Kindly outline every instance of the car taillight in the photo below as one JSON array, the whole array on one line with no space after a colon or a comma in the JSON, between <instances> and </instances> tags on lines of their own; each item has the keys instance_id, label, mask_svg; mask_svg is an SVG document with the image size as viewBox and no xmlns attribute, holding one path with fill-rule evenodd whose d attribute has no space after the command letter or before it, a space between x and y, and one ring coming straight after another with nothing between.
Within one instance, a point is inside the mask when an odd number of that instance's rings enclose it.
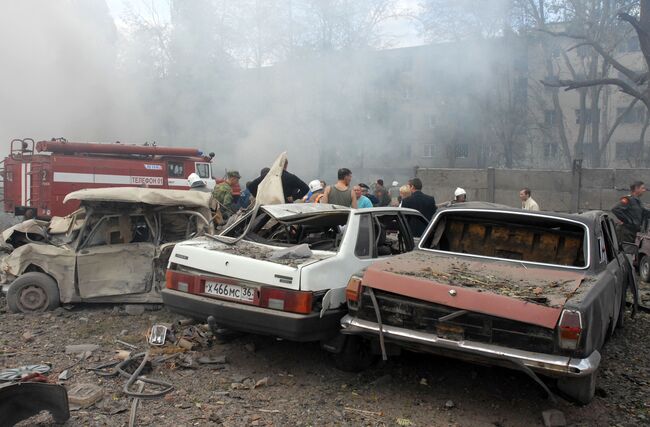
<instances>
[{"instance_id":1,"label":"car taillight","mask_svg":"<svg viewBox=\"0 0 650 427\"><path fill-rule=\"evenodd\" d=\"M262 307L303 314L311 313L312 309L312 302L313 296L312 292L295 291L269 287L262 287L260 290L260 296L259 305Z\"/></svg>"},{"instance_id":2,"label":"car taillight","mask_svg":"<svg viewBox=\"0 0 650 427\"><path fill-rule=\"evenodd\" d=\"M199 285L200 287L199 278L200 277L189 274L180 273L169 268L166 272L166 288L180 291L185 292L196 293L200 292Z\"/></svg>"},{"instance_id":3,"label":"car taillight","mask_svg":"<svg viewBox=\"0 0 650 427\"><path fill-rule=\"evenodd\" d=\"M566 310L565 308L562 312L558 326L559 344L560 348L567 350L574 350L578 348L583 327L581 313L576 310Z\"/></svg>"},{"instance_id":4,"label":"car taillight","mask_svg":"<svg viewBox=\"0 0 650 427\"><path fill-rule=\"evenodd\" d=\"M358 276L352 276L349 280L346 289L346 300L353 302L358 302L360 295L362 282L362 278Z\"/></svg>"}]
</instances>

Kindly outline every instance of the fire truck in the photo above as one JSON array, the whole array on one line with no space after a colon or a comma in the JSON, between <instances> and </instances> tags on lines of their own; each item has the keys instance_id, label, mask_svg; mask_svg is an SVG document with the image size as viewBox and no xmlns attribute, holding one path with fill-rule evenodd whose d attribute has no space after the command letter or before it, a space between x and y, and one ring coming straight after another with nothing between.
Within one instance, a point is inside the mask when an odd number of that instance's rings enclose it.
<instances>
[{"instance_id":1,"label":"fire truck","mask_svg":"<svg viewBox=\"0 0 650 427\"><path fill-rule=\"evenodd\" d=\"M119 143L86 143L70 142L62 138L36 142L32 139L12 139L10 153L0 164L0 171L4 186L4 211L24 216L29 210L35 217L44 218L67 215L78 208L78 203L63 203L64 196L73 191L86 188L119 187L143 187L179 189L188 188L187 176L195 171L212 189L215 185L211 163L214 153L207 155L195 148L167 147L152 145L135 145Z\"/></svg>"}]
</instances>

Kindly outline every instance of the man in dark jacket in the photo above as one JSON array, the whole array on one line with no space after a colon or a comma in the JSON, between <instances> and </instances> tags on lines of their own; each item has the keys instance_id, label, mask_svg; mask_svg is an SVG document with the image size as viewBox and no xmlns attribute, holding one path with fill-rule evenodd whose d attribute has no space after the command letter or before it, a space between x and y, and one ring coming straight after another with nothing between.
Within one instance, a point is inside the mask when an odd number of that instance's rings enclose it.
<instances>
[{"instance_id":1,"label":"man in dark jacket","mask_svg":"<svg viewBox=\"0 0 650 427\"><path fill-rule=\"evenodd\" d=\"M619 201L612 209L612 213L618 218L621 223L617 225L618 239L623 242L630 242L634 243L636 239L636 235L640 230L645 220L650 214L650 210L646 209L641 202L640 198L646 190L643 182L636 181L630 185L630 194L622 197Z\"/></svg>"},{"instance_id":2,"label":"man in dark jacket","mask_svg":"<svg viewBox=\"0 0 650 427\"><path fill-rule=\"evenodd\" d=\"M288 203L293 203L294 201L302 199L309 191L308 185L295 175L287 171L288 161L284 164L284 169L281 177L283 190L285 201ZM269 171L269 168L263 168L260 173L259 177L247 184L247 188L254 197L257 197L257 191L259 185Z\"/></svg>"},{"instance_id":3,"label":"man in dark jacket","mask_svg":"<svg viewBox=\"0 0 650 427\"><path fill-rule=\"evenodd\" d=\"M437 209L434 197L422 193L422 181L418 178L413 178L408 181L408 185L411 190L412 195L402 200L402 207L418 210L429 222L431 220ZM419 237L424 231L425 225L420 222L413 220L410 225L414 236Z\"/></svg>"}]
</instances>

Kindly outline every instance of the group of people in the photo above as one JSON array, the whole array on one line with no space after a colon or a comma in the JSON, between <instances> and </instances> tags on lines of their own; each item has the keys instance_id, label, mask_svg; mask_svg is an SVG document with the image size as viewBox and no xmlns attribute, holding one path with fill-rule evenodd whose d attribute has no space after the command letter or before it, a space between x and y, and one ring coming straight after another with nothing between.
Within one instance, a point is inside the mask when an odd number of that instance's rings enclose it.
<instances>
[{"instance_id":1,"label":"group of people","mask_svg":"<svg viewBox=\"0 0 650 427\"><path fill-rule=\"evenodd\" d=\"M307 184L298 177L287 170L289 161L285 161L281 176L283 195L286 203L326 203L355 208L366 208L392 206L398 206L418 210L428 221L432 218L438 208L468 201L467 194L463 188L457 187L452 201L437 205L434 197L422 192L422 182L418 177L408 180L407 184L400 187L396 180L389 189L380 178L374 184L372 189L365 183L352 184L352 171L347 168L340 168L337 173L337 181L332 185L327 185L325 181L316 178ZM269 172L270 168L266 167L260 171L260 175L252 181L247 182L239 197L233 196L233 188L240 188L239 180L242 178L238 171L227 171L226 179L216 185L213 191L206 187L206 183L194 172L187 178L191 191L212 192L213 199L216 201L220 217L225 220L236 212L252 205L260 184ZM531 189L523 188L519 193L522 209L534 211L539 210L539 205L531 196Z\"/></svg>"}]
</instances>

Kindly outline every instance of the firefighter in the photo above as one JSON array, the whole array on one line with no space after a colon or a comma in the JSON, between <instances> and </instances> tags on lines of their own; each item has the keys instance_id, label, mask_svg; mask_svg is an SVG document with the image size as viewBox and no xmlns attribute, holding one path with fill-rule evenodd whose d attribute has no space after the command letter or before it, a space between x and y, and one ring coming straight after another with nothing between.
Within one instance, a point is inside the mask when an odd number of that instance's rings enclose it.
<instances>
[{"instance_id":1,"label":"firefighter","mask_svg":"<svg viewBox=\"0 0 650 427\"><path fill-rule=\"evenodd\" d=\"M195 173L191 173L188 177L188 184L190 188L190 191L211 192L211 190L207 186L206 182L202 179L201 179L199 175Z\"/></svg>"},{"instance_id":2,"label":"firefighter","mask_svg":"<svg viewBox=\"0 0 650 427\"><path fill-rule=\"evenodd\" d=\"M241 177L238 171L228 171L226 180L215 187L212 194L213 198L218 202L218 210L220 211L223 218L225 220L236 212L237 212L238 208L234 203L232 192L232 187L238 183Z\"/></svg>"},{"instance_id":3,"label":"firefighter","mask_svg":"<svg viewBox=\"0 0 650 427\"><path fill-rule=\"evenodd\" d=\"M640 230L649 214L650 210L644 207L640 198L646 190L644 183L641 181L635 181L630 186L630 194L622 197L619 201L612 209L612 213L618 218L620 222L617 226L617 232L620 242L636 242L636 235Z\"/></svg>"}]
</instances>

